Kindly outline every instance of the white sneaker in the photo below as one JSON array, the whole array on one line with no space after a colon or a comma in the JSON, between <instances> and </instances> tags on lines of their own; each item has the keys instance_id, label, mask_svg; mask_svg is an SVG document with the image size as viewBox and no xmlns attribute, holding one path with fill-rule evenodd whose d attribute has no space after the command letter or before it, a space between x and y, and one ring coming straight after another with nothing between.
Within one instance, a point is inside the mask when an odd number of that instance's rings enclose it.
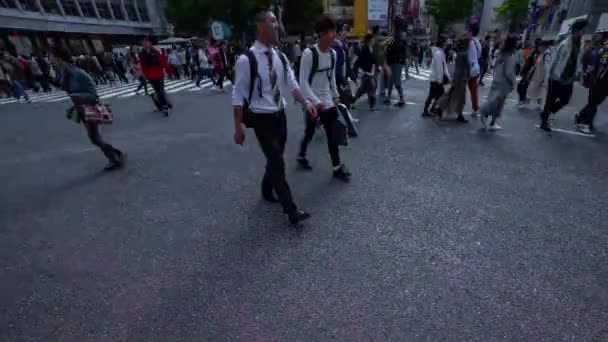
<instances>
[{"instance_id":1,"label":"white sneaker","mask_svg":"<svg viewBox=\"0 0 608 342\"><path fill-rule=\"evenodd\" d=\"M479 116L479 111L475 111L471 113L471 117L475 118Z\"/></svg>"},{"instance_id":2,"label":"white sneaker","mask_svg":"<svg viewBox=\"0 0 608 342\"><path fill-rule=\"evenodd\" d=\"M578 124L578 129L581 133L586 134L593 134L593 133L590 129L588 125L580 124L579 126Z\"/></svg>"},{"instance_id":3,"label":"white sneaker","mask_svg":"<svg viewBox=\"0 0 608 342\"><path fill-rule=\"evenodd\" d=\"M490 125L489 129L490 131L494 131L501 130L502 128L501 126L496 123L494 125Z\"/></svg>"},{"instance_id":4,"label":"white sneaker","mask_svg":"<svg viewBox=\"0 0 608 342\"><path fill-rule=\"evenodd\" d=\"M485 115L481 115L480 120L482 124L484 130L487 130L487 121L486 123L487 117Z\"/></svg>"}]
</instances>

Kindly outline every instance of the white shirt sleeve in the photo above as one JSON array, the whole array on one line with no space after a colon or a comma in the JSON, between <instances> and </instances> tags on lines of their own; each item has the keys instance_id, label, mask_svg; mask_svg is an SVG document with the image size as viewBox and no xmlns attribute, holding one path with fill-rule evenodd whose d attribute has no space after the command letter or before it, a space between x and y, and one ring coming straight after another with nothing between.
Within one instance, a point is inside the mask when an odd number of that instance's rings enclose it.
<instances>
[{"instance_id":1,"label":"white shirt sleeve","mask_svg":"<svg viewBox=\"0 0 608 342\"><path fill-rule=\"evenodd\" d=\"M334 63L334 67L332 71L332 75L331 80L330 89L332 93L332 96L335 100L335 98L339 98L339 93L337 88L336 77L336 66ZM331 54L333 54L334 61L337 61L337 56L335 51L331 49ZM344 74L346 77L345 73Z\"/></svg>"},{"instance_id":2,"label":"white shirt sleeve","mask_svg":"<svg viewBox=\"0 0 608 342\"><path fill-rule=\"evenodd\" d=\"M441 49L436 49L433 56L431 66L431 77L430 81L433 82L439 82L442 80L443 70L443 61L442 54L440 50Z\"/></svg>"},{"instance_id":3,"label":"white shirt sleeve","mask_svg":"<svg viewBox=\"0 0 608 342\"><path fill-rule=\"evenodd\" d=\"M289 92L293 92L295 90L299 89L299 85L295 77L294 72L291 66L287 57L284 59L288 62L286 66L287 71L286 76L287 76L285 82L286 82L286 86L289 91Z\"/></svg>"},{"instance_id":4,"label":"white shirt sleeve","mask_svg":"<svg viewBox=\"0 0 608 342\"><path fill-rule=\"evenodd\" d=\"M310 49L305 49L301 59L299 81L300 79L300 86L302 93L304 97L311 101L315 106L321 103L321 100L315 95L309 82L308 77L311 71L312 67L312 53Z\"/></svg>"},{"instance_id":5,"label":"white shirt sleeve","mask_svg":"<svg viewBox=\"0 0 608 342\"><path fill-rule=\"evenodd\" d=\"M242 106L245 101L249 99L250 73L249 61L246 55L241 55L238 59L235 65L235 77L233 89L232 94L232 106Z\"/></svg>"}]
</instances>

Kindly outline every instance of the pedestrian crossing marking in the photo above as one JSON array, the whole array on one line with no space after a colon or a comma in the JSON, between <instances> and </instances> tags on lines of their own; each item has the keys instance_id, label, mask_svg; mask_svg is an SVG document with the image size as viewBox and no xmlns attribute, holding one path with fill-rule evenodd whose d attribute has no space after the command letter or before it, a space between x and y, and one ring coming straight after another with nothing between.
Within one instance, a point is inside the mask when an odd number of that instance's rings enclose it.
<instances>
[{"instance_id":1,"label":"pedestrian crossing marking","mask_svg":"<svg viewBox=\"0 0 608 342\"><path fill-rule=\"evenodd\" d=\"M96 87L97 93L100 99L119 98L126 98L135 96L137 88L139 87L139 82L135 81L126 84L100 85ZM165 83L165 89L167 93L175 93L188 91L193 92L205 90L211 88L214 84L208 79L201 81L200 88L196 86L196 82L188 79L181 79L179 80L167 80ZM69 100L69 97L65 91L53 88L53 92L47 93L39 92L38 94L28 89L27 93L32 103L51 103L65 101ZM16 103L20 100L13 97L9 98L0 99L0 105ZM149 83L148 85L149 93L153 94L154 92ZM229 85L229 80L223 83L225 87Z\"/></svg>"}]
</instances>

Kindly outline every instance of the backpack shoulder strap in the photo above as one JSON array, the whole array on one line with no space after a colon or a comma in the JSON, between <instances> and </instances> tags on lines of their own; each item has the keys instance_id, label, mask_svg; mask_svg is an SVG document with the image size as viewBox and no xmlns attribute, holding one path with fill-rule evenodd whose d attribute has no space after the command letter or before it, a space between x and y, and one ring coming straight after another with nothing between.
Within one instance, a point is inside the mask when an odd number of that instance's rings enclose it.
<instances>
[{"instance_id":1,"label":"backpack shoulder strap","mask_svg":"<svg viewBox=\"0 0 608 342\"><path fill-rule=\"evenodd\" d=\"M257 60L253 52L249 49L248 48L245 52L245 56L247 56L249 62L250 74L250 80L249 89L248 102L251 103L251 100L255 84L255 82L257 78Z\"/></svg>"},{"instance_id":2,"label":"backpack shoulder strap","mask_svg":"<svg viewBox=\"0 0 608 342\"><path fill-rule=\"evenodd\" d=\"M312 63L311 68L308 79L310 85L311 83L312 85L312 81L318 69L319 59L319 54L316 48L316 47L313 46L308 49L311 51L312 55Z\"/></svg>"},{"instance_id":3,"label":"backpack shoulder strap","mask_svg":"<svg viewBox=\"0 0 608 342\"><path fill-rule=\"evenodd\" d=\"M283 67L284 74L286 77L287 73L289 64L288 63L288 59L284 53L279 51L279 57L282 63Z\"/></svg>"},{"instance_id":4,"label":"backpack shoulder strap","mask_svg":"<svg viewBox=\"0 0 608 342\"><path fill-rule=\"evenodd\" d=\"M336 58L337 51L332 48L330 48L331 63L331 67L329 67L333 70L335 66Z\"/></svg>"}]
</instances>

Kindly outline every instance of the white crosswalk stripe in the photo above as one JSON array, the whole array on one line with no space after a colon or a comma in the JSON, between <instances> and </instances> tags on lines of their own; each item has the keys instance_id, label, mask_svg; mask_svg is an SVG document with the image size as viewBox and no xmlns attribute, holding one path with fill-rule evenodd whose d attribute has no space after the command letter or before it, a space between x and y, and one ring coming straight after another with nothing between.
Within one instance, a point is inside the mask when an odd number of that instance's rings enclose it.
<instances>
[{"instance_id":1,"label":"white crosswalk stripe","mask_svg":"<svg viewBox=\"0 0 608 342\"><path fill-rule=\"evenodd\" d=\"M100 99L119 98L119 99L128 98L136 95L136 91L140 82L132 82L127 84L101 85L97 87L97 92ZM179 80L166 80L165 87L166 92L171 94L181 92L199 92L205 90L209 90L213 85L209 79L201 82L200 87L197 87L195 82L188 79L183 79ZM41 92L37 93L30 91L27 92L32 103L51 103L65 101L69 100L67 93L61 90L53 88L53 92L47 93ZM15 97L0 99L0 105L19 102ZM154 93L149 83L148 85L149 93ZM227 80L224 84L225 87L230 84ZM143 89L139 91L144 92Z\"/></svg>"},{"instance_id":2,"label":"white crosswalk stripe","mask_svg":"<svg viewBox=\"0 0 608 342\"><path fill-rule=\"evenodd\" d=\"M410 78L413 79L424 81L429 81L430 77L430 70L423 69L419 69L417 73L415 68L410 67L408 70ZM490 81L490 83L493 79L493 75L486 75L484 78L484 82L486 81ZM402 74L402 80L406 80L406 76L405 69Z\"/></svg>"}]
</instances>

